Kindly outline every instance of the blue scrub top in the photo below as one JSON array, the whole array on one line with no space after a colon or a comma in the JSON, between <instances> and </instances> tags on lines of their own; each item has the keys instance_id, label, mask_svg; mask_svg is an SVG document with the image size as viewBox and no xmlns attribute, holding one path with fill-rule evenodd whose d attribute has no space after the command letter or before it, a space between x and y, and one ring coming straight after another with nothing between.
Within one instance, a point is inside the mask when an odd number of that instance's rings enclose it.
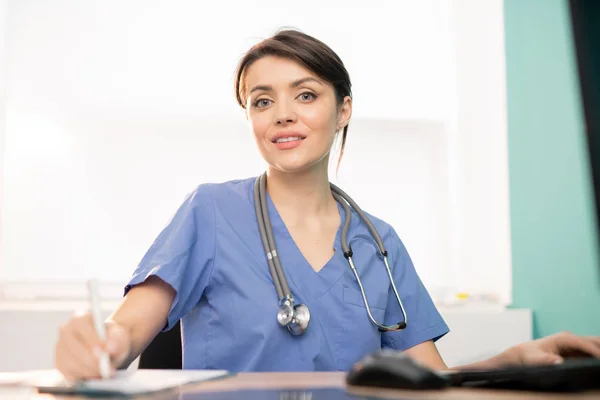
<instances>
[{"instance_id":1,"label":"blue scrub top","mask_svg":"<svg viewBox=\"0 0 600 400\"><path fill-rule=\"evenodd\" d=\"M338 205L342 220L336 236L334 255L320 271L316 272L306 260L293 240L267 193L267 201L278 254L296 303L304 303L310 308L311 316L309 327L303 335L293 336L277 322L278 300L262 245L255 214L253 195L255 177L216 184L202 184L188 195L167 226L162 230L137 267L124 293L153 274L171 285L177 292L164 329L169 330L181 319L184 369L225 369L232 372L253 371L347 371L357 361L369 353L385 348L403 350L429 340L437 340L449 331L418 276L405 247L392 227L383 221L367 214L383 240L394 279L408 317L408 327L402 331L381 333L368 317L359 287L340 246L341 228L345 220L344 209ZM362 281L373 316L379 322L390 326L404 319L390 284L384 263L367 228L353 210L348 238L354 254L353 259Z\"/></svg>"}]
</instances>

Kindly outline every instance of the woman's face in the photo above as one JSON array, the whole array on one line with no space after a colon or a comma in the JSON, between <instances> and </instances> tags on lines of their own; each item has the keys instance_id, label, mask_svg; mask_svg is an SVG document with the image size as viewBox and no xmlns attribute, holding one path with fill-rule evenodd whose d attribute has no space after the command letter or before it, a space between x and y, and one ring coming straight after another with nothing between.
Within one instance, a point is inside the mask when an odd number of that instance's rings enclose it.
<instances>
[{"instance_id":1,"label":"woman's face","mask_svg":"<svg viewBox=\"0 0 600 400\"><path fill-rule=\"evenodd\" d=\"M312 167L322 162L326 167L328 158L336 133L347 124L351 114L351 100L348 96L342 105L338 106L333 86L294 61L284 58L272 56L266 56L254 62L246 71L245 87L247 95L246 102L247 115L258 147L263 157L270 166L284 172L298 172Z\"/></svg>"}]
</instances>

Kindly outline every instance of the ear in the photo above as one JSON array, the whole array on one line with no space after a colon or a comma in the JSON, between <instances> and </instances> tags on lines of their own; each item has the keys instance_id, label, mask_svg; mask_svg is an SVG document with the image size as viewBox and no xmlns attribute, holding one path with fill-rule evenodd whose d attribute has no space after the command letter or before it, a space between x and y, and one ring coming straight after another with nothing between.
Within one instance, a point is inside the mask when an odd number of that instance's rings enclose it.
<instances>
[{"instance_id":1,"label":"ear","mask_svg":"<svg viewBox=\"0 0 600 400\"><path fill-rule=\"evenodd\" d=\"M341 130L348 125L352 114L352 99L350 96L346 96L343 102L338 111L338 118L336 128L336 132Z\"/></svg>"}]
</instances>

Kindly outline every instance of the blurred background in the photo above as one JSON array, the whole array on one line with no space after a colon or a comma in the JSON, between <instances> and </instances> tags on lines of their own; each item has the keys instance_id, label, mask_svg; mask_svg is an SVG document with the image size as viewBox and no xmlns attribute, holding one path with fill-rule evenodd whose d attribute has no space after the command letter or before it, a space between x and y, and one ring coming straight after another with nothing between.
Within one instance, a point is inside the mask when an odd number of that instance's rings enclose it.
<instances>
[{"instance_id":1,"label":"blurred background","mask_svg":"<svg viewBox=\"0 0 600 400\"><path fill-rule=\"evenodd\" d=\"M333 156L330 177L368 211L392 224L406 245L417 270L453 331L439 345L450 365L491 355L514 343L567 329L580 334L600 334L596 308L600 303L597 281L595 222L568 2L564 0L386 0L377 2L308 0L287 5L275 0L218 2L138 0L100 1L54 0L0 0L0 355L0 370L49 368L57 326L76 308L85 305L85 280L91 277L100 278L107 313L118 302L126 281L145 252L187 194L198 184L259 175L266 168L255 146L249 126L234 98L233 75L237 62L252 45L284 27L295 27L326 42L343 59L353 82L354 108L344 157L337 175ZM36 356L23 358L22 351L36 344Z\"/></svg>"}]
</instances>

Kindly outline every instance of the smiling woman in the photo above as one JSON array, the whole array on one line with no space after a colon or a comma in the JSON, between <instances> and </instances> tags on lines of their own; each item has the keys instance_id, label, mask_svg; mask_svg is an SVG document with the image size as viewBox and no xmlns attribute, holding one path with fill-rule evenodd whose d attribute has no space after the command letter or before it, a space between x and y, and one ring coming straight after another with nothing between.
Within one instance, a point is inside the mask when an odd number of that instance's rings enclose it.
<instances>
[{"instance_id":1,"label":"smiling woman","mask_svg":"<svg viewBox=\"0 0 600 400\"><path fill-rule=\"evenodd\" d=\"M383 216L407 245L423 283L438 302L456 290L500 294L503 304L511 303L505 139L502 0L462 7L449 0L346 2L343 7L318 0L306 0L301 7L276 0L261 0L261 8L254 2L223 1L212 4L208 14L205 2L145 2L141 0L95 3L70 0L56 4L41 0L11 1L6 13L5 62L6 91L0 91L6 101L5 154L2 175L1 203L0 295L10 301L23 296L44 299L85 299L85 281L90 275L101 280L107 297L119 302L123 284L187 193L199 183L229 181L244 176L256 176L265 170L246 109L241 109L231 89L240 57L258 41L272 36L280 26L295 26L332 47L352 77L352 115L339 172L335 170L343 129L336 133L330 160L330 178L373 214ZM452 349L462 362L512 344L504 342L473 348L471 353L455 350L454 340L472 342L473 331L463 336L457 331L443 339L441 346ZM312 75L327 83L314 72L325 65L340 66L336 57L313 61ZM362 300L356 285L344 292L348 299ZM310 261L323 274L328 270L323 259ZM381 297L374 297L371 304L375 313L382 311ZM306 93L297 102L322 102ZM291 153L305 149L306 139L296 148L279 152ZM10 347L18 361L26 343L22 348ZM272 105L269 98L257 107Z\"/></svg>"},{"instance_id":2,"label":"smiling woman","mask_svg":"<svg viewBox=\"0 0 600 400\"><path fill-rule=\"evenodd\" d=\"M269 56L257 61L247 67L245 83L248 87L252 87L247 97L246 104L247 116L251 123L253 133L263 158L270 164L283 171L291 172L314 167L318 162L328 164L328 156L338 132L343 128L346 134L347 126L351 113L351 99L348 95L338 105L334 87L326 80L318 78L311 71L294 61L279 57ZM298 149L297 151L281 153L273 150L282 150ZM273 82L268 85L260 85L263 81Z\"/></svg>"},{"instance_id":3,"label":"smiling woman","mask_svg":"<svg viewBox=\"0 0 600 400\"><path fill-rule=\"evenodd\" d=\"M275 155L268 150L274 147L280 150L292 149L298 147L308 138L313 146L318 146L317 159L311 159L305 167L310 167L319 162L328 162L331 148L339 132L343 129L338 167L342 157L348 130L348 125L352 112L352 97L350 77L342 61L336 53L320 41L294 30L285 30L253 47L239 63L234 84L237 101L246 111L260 151L267 162L272 163ZM286 154L284 158L289 165L278 165L282 170L299 168L293 165L307 155L297 152L292 160L292 154ZM296 130L289 130L288 125L294 125ZM276 126L268 131L270 126Z\"/></svg>"},{"instance_id":4,"label":"smiling woman","mask_svg":"<svg viewBox=\"0 0 600 400\"><path fill-rule=\"evenodd\" d=\"M406 248L391 224L361 210L347 198L353 209L337 196L341 194L329 181L327 162L335 136L342 130L346 136L352 108L349 77L339 57L319 40L297 31L282 31L249 50L239 66L236 82L237 101L245 109L257 145L268 167L262 176L200 185L188 195L166 227L158 234L125 287L125 299L108 320L106 344L96 336L90 315L75 317L62 328L56 348L56 367L70 379L99 376L96 354L104 348L111 354L113 368L121 368L133 361L161 329L170 329L181 319L184 369L223 369L231 371L281 371L348 370L363 358L384 348L402 351L434 369L447 369L434 343L449 331L415 269ZM563 350L577 349L600 357L600 339L559 336L516 347L478 365L488 367L522 363L555 362ZM310 325L297 322L308 314L296 312L297 305L310 309ZM361 304L360 297L372 299L373 312L366 301ZM285 274L273 273L273 265ZM289 319L300 329L290 328Z\"/></svg>"},{"instance_id":5,"label":"smiling woman","mask_svg":"<svg viewBox=\"0 0 600 400\"><path fill-rule=\"evenodd\" d=\"M402 350L431 344L449 331L418 275L400 238L389 224L353 205L350 211L329 183L328 160L337 134L347 135L352 110L351 83L343 63L329 47L305 33L285 30L251 48L239 64L235 84L238 103L244 108L258 149L268 165L258 192L255 177L214 184L200 184L187 198L145 254L125 288L126 299L110 319L108 336L114 328L114 367L120 367L135 358L160 329L171 329L181 318L184 368L206 369L215 368L239 371L282 370L346 370L367 354L385 347ZM57 367L70 377L94 375L98 372L85 349L98 343L87 319L74 318L62 332L57 347ZM305 331L289 331L279 318L280 307L305 305L310 309L310 324ZM274 245L264 252L263 227L255 214L258 193ZM430 365L442 368L443 363L434 347L429 347ZM272 273L272 260L281 264L288 281ZM372 309L359 300L364 296L372 301ZM71 353L73 347L80 347L79 355Z\"/></svg>"}]
</instances>

